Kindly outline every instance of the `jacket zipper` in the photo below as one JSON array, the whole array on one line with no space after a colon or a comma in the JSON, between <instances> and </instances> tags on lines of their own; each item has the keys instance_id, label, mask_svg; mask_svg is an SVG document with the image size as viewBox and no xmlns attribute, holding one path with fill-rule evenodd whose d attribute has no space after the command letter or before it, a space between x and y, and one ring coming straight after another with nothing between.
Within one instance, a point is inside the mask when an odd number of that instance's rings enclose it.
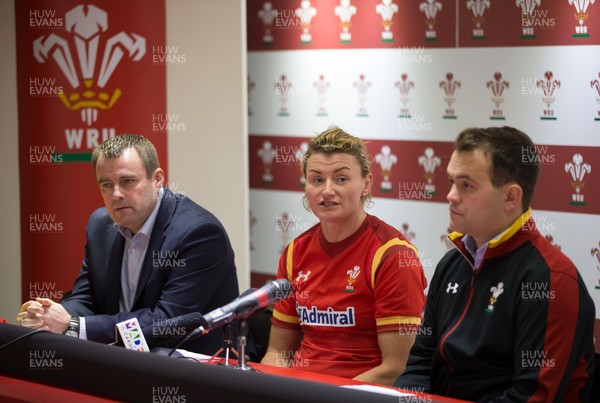
<instances>
[{"instance_id":1,"label":"jacket zipper","mask_svg":"<svg viewBox=\"0 0 600 403\"><path fill-rule=\"evenodd\" d=\"M478 271L475 271L474 267L470 260L466 257L460 248L457 249L470 265L472 270L472 274L470 282L470 286L468 298L466 304L460 317L453 327L448 331L446 333L441 340L439 349L441 357L448 367L450 375L453 371L453 367L447 359L444 353L443 347L447 339L456 329L461 323L466 315L470 305L474 292L474 286ZM449 382L447 393L447 395L450 395L450 384Z\"/></svg>"}]
</instances>

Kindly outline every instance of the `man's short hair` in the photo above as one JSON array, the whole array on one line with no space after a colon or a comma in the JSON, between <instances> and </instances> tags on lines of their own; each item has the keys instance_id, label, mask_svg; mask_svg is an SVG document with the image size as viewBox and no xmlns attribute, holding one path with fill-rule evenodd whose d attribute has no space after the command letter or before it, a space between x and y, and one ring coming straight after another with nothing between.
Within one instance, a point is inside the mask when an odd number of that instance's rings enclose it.
<instances>
[{"instance_id":1,"label":"man's short hair","mask_svg":"<svg viewBox=\"0 0 600 403\"><path fill-rule=\"evenodd\" d=\"M538 153L530 137L520 130L511 127L506 126L502 127L476 128L467 128L458 135L455 146L457 152L480 150L489 158L491 169L490 176L493 186L499 187L511 182L517 183L523 189L522 206L524 211L528 209L531 203L540 169Z\"/></svg>"},{"instance_id":2,"label":"man's short hair","mask_svg":"<svg viewBox=\"0 0 600 403\"><path fill-rule=\"evenodd\" d=\"M147 139L141 135L129 134L123 134L111 138L105 141L96 147L92 153L92 164L95 173L96 171L97 162L100 156L110 159L117 158L122 155L123 151L129 148L134 148L138 153L146 171L147 177L150 178L153 172L160 167L156 150L153 144Z\"/></svg>"}]
</instances>

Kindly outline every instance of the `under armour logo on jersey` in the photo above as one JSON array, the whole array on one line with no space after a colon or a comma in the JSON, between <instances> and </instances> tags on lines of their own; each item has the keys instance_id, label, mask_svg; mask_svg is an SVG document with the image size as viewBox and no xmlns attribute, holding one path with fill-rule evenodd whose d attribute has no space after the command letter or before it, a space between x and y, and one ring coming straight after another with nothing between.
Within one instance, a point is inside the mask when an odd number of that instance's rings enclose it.
<instances>
[{"instance_id":1,"label":"under armour logo on jersey","mask_svg":"<svg viewBox=\"0 0 600 403\"><path fill-rule=\"evenodd\" d=\"M310 269L305 275L302 270L300 271L299 271L297 276L296 278L296 282L300 282L300 280L306 281L311 273Z\"/></svg>"},{"instance_id":2,"label":"under armour logo on jersey","mask_svg":"<svg viewBox=\"0 0 600 403\"><path fill-rule=\"evenodd\" d=\"M453 283L449 282L446 291L446 293L450 293L451 292L456 295L459 285L458 283L451 284Z\"/></svg>"}]
</instances>

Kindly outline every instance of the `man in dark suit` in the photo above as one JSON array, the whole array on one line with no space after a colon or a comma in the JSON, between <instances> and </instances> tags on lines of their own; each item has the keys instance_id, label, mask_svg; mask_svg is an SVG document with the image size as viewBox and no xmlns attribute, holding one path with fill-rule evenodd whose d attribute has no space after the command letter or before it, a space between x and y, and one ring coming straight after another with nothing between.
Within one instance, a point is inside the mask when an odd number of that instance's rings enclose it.
<instances>
[{"instance_id":1,"label":"man in dark suit","mask_svg":"<svg viewBox=\"0 0 600 403\"><path fill-rule=\"evenodd\" d=\"M87 226L85 252L81 270L72 290L60 303L41 298L23 304L17 317L23 326L35 329L44 329L102 343L115 342L115 324L136 317L142 327L150 326L187 313L207 313L230 302L239 295L234 256L226 231L215 216L186 197L172 192L164 187L165 175L159 164L155 148L146 138L136 135L120 135L106 141L96 148L92 155L92 164L105 206L92 214ZM221 331L213 331L197 340L190 350L212 355L221 345Z\"/></svg>"}]
</instances>

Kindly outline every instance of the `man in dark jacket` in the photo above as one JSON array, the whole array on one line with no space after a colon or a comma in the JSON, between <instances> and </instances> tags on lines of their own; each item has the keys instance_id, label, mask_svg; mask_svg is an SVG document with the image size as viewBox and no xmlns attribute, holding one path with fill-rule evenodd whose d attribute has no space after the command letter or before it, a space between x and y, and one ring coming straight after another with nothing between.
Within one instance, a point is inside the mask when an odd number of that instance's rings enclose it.
<instances>
[{"instance_id":1,"label":"man in dark jacket","mask_svg":"<svg viewBox=\"0 0 600 403\"><path fill-rule=\"evenodd\" d=\"M95 211L91 216L86 229L85 254L80 272L72 291L59 303L41 298L23 304L17 318L25 327L44 329L102 343L115 342L115 324L137 317L141 328L151 327L159 329L161 324L172 324L173 329L163 329L165 342L172 336L184 336L187 329L177 328L179 322L172 319L188 313L205 314L230 302L239 295L234 256L226 231L215 216L186 197L172 192L164 187L165 175L159 163L155 148L146 138L136 135L120 135L106 141L96 148L92 155L92 164L105 206ZM211 355L222 346L222 332L218 329L185 346L186 349Z\"/></svg>"},{"instance_id":2,"label":"man in dark jacket","mask_svg":"<svg viewBox=\"0 0 600 403\"><path fill-rule=\"evenodd\" d=\"M561 251L540 235L532 218L530 205L539 171L539 157L530 138L519 130L507 127L465 129L458 137L447 170L451 188L448 194L451 233L449 237L456 247L445 255L438 265L430 285L423 322L410 355L406 371L395 381L398 387L474 401L515 402L589 402L594 356L593 334L595 308L584 283L575 266Z\"/></svg>"}]
</instances>

